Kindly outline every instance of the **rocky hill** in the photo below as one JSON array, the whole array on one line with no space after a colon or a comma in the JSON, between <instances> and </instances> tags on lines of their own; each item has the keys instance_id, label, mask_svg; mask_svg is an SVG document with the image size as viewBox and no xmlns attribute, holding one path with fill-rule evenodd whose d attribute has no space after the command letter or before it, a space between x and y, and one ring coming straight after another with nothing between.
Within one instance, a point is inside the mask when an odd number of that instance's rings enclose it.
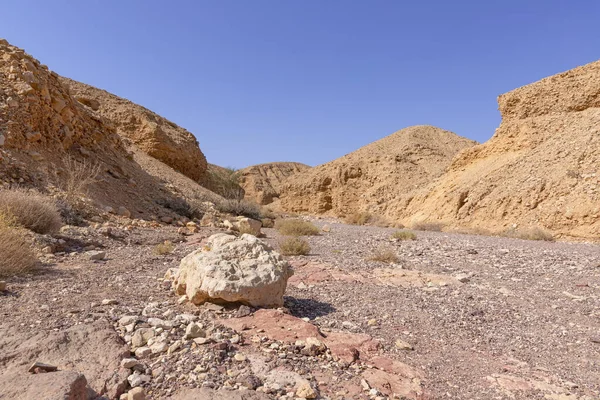
<instances>
[{"instance_id":1,"label":"rocky hill","mask_svg":"<svg viewBox=\"0 0 600 400\"><path fill-rule=\"evenodd\" d=\"M600 60L561 74L555 75L500 96L498 100L502 121L492 138L484 144L467 149L454 160L448 172L427 191L414 199L407 208L398 214L408 224L418 220L441 221L449 225L479 228L495 231L516 228L536 227L545 228L561 235L597 238L600 233L600 177L598 167L600 163Z\"/></svg>"},{"instance_id":2,"label":"rocky hill","mask_svg":"<svg viewBox=\"0 0 600 400\"><path fill-rule=\"evenodd\" d=\"M107 109L107 115L130 115L131 125L123 125L130 129L139 122L140 130L147 133L143 127L155 123L155 139L166 140L155 148L171 148L164 154L177 153L177 146L170 147L174 141L157 133L177 131L173 124L150 113L143 114L143 108L96 89L89 88L81 92L87 86L63 79L21 49L0 40L0 186L32 186L44 191L60 190L65 181L74 178L73 166L98 166L99 172L87 195L99 206L126 207L135 216L143 218L155 218L169 211L163 207L175 201L181 192L197 196L212 194L193 181L160 162L137 150L136 144L127 145L121 135L125 132L118 124L103 117L100 112ZM187 147L196 149L188 150L188 154L195 154L197 159L186 164L191 176L199 176L205 167L205 160L191 135L187 139ZM71 90L80 94L73 96ZM142 114L148 119L142 121Z\"/></svg>"},{"instance_id":3,"label":"rocky hill","mask_svg":"<svg viewBox=\"0 0 600 400\"><path fill-rule=\"evenodd\" d=\"M239 175L240 184L244 190L246 199L253 200L259 204L264 205L271 203L274 199L279 197L281 188L285 180L289 177L296 174L304 172L310 169L308 165L292 162L274 162L250 166L239 171Z\"/></svg>"},{"instance_id":4,"label":"rocky hill","mask_svg":"<svg viewBox=\"0 0 600 400\"><path fill-rule=\"evenodd\" d=\"M199 147L196 138L189 132L170 121L139 105L100 89L66 78L60 78L63 84L68 86L74 98L86 107L88 112L94 115L105 117L115 126L118 134L128 139L140 149L149 155L196 181L200 179L207 169L206 159Z\"/></svg>"},{"instance_id":5,"label":"rocky hill","mask_svg":"<svg viewBox=\"0 0 600 400\"><path fill-rule=\"evenodd\" d=\"M394 214L408 202L415 191L427 185L442 174L458 152L474 145L473 141L460 137L451 132L431 126L416 126L403 129L338 159L296 175L286 181L281 190L281 207L286 211L319 214L325 213L342 216L361 211L367 211L384 215Z\"/></svg>"}]
</instances>

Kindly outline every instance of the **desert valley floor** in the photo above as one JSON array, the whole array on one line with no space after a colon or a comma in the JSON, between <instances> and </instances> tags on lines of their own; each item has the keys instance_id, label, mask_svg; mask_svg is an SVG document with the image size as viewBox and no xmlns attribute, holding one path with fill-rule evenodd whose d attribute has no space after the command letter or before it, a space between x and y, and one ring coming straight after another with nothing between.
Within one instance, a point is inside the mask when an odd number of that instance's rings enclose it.
<instances>
[{"instance_id":1,"label":"desert valley floor","mask_svg":"<svg viewBox=\"0 0 600 400\"><path fill-rule=\"evenodd\" d=\"M186 388L206 388L206 399L294 398L302 395L288 388L290 379L309 383L305 397L338 399L401 398L424 399L513 399L590 400L600 398L600 247L590 244L530 241L439 232L416 232L418 240L394 242L389 239L394 229L348 225L317 218L315 225L329 224L331 230L309 238L311 255L289 258L296 272L288 283L283 312L211 305L198 307L180 301L162 276L217 229L204 227L196 234L181 240L175 227L139 228L129 231L114 228L110 234L91 228L72 228L67 235L73 254L48 255L41 274L9 280L9 290L1 295L0 356L4 394L8 398L26 387L26 382L10 377L27 369L32 359L55 365L85 366L87 382L105 382L106 391L119 384L119 364L129 354L121 337L127 337L123 316L171 330L169 351L142 357L135 373L144 382L148 399L186 399ZM319 334L329 348L325 353L300 353L295 342ZM381 245L395 247L400 261L394 265L367 260L370 254ZM200 342L180 340L189 320L198 320L208 331L207 339ZM155 256L151 249L164 240L177 242L173 254ZM105 261L93 261L81 249L91 244L107 253ZM264 229L267 241L277 248L279 237L274 229ZM340 358L330 355L335 348Z\"/></svg>"}]
</instances>

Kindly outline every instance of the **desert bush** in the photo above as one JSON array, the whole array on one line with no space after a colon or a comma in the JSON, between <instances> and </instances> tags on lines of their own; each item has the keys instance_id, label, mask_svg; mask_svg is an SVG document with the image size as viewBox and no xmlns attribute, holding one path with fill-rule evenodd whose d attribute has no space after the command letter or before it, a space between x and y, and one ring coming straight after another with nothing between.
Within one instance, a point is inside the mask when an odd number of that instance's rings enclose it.
<instances>
[{"instance_id":1,"label":"desert bush","mask_svg":"<svg viewBox=\"0 0 600 400\"><path fill-rule=\"evenodd\" d=\"M412 229L422 231L431 231L440 232L444 229L444 224L439 222L428 222L422 221L424 222L417 222L412 225Z\"/></svg>"},{"instance_id":2,"label":"desert bush","mask_svg":"<svg viewBox=\"0 0 600 400\"><path fill-rule=\"evenodd\" d=\"M219 201L215 203L215 207L221 212L240 216L245 216L254 219L260 220L261 216L261 209L259 205L253 202L247 200L229 199L225 199Z\"/></svg>"},{"instance_id":3,"label":"desert bush","mask_svg":"<svg viewBox=\"0 0 600 400\"><path fill-rule=\"evenodd\" d=\"M207 186L209 189L227 199L231 199L240 200L244 198L245 193L244 189L240 186L240 176L239 171L231 167L223 168L216 167L218 168L209 167L207 174Z\"/></svg>"},{"instance_id":4,"label":"desert bush","mask_svg":"<svg viewBox=\"0 0 600 400\"><path fill-rule=\"evenodd\" d=\"M386 263L398 263L399 259L396 252L393 248L385 246L381 246L374 250L370 257L368 258L370 261L374 261Z\"/></svg>"},{"instance_id":5,"label":"desert bush","mask_svg":"<svg viewBox=\"0 0 600 400\"><path fill-rule=\"evenodd\" d=\"M506 231L503 236L528 240L554 241L553 235L548 231L542 228L538 227L532 227L519 230L515 229L510 229Z\"/></svg>"},{"instance_id":6,"label":"desert bush","mask_svg":"<svg viewBox=\"0 0 600 400\"><path fill-rule=\"evenodd\" d=\"M63 191L67 201L72 202L80 195L85 195L90 185L96 182L99 174L102 170L101 164L87 160L79 161L69 155L62 160L64 167L61 171L56 170L55 174L57 177L58 185Z\"/></svg>"},{"instance_id":7,"label":"desert bush","mask_svg":"<svg viewBox=\"0 0 600 400\"><path fill-rule=\"evenodd\" d=\"M168 241L166 241L155 246L154 250L154 254L157 255L163 255L172 253L174 251L175 247L172 242L167 240Z\"/></svg>"},{"instance_id":8,"label":"desert bush","mask_svg":"<svg viewBox=\"0 0 600 400\"><path fill-rule=\"evenodd\" d=\"M16 224L40 234L54 233L58 231L62 225L61 215L58 210L54 199L36 192L32 192L16 189L11 190L0 190L0 213L13 217Z\"/></svg>"},{"instance_id":9,"label":"desert bush","mask_svg":"<svg viewBox=\"0 0 600 400\"><path fill-rule=\"evenodd\" d=\"M281 254L286 255L308 255L311 249L309 244L306 240L296 237L291 237L286 239L279 243Z\"/></svg>"},{"instance_id":10,"label":"desert bush","mask_svg":"<svg viewBox=\"0 0 600 400\"><path fill-rule=\"evenodd\" d=\"M290 236L313 236L319 234L319 228L310 222L298 219L279 219L275 221L274 227L283 235Z\"/></svg>"},{"instance_id":11,"label":"desert bush","mask_svg":"<svg viewBox=\"0 0 600 400\"><path fill-rule=\"evenodd\" d=\"M406 240L416 240L417 238L416 234L414 232L408 231L396 231L392 236L392 238L403 241Z\"/></svg>"},{"instance_id":12,"label":"desert bush","mask_svg":"<svg viewBox=\"0 0 600 400\"><path fill-rule=\"evenodd\" d=\"M30 245L21 231L13 226L14 220L12 216L5 214L0 214L0 276L5 277L21 274L31 271L37 264L37 260Z\"/></svg>"},{"instance_id":13,"label":"desert bush","mask_svg":"<svg viewBox=\"0 0 600 400\"><path fill-rule=\"evenodd\" d=\"M262 225L262 227L267 228L273 228L274 226L274 220L271 218L263 218L261 219Z\"/></svg>"},{"instance_id":14,"label":"desert bush","mask_svg":"<svg viewBox=\"0 0 600 400\"><path fill-rule=\"evenodd\" d=\"M372 218L371 214L367 212L358 212L347 216L344 221L349 224L356 225L364 225L370 222Z\"/></svg>"}]
</instances>

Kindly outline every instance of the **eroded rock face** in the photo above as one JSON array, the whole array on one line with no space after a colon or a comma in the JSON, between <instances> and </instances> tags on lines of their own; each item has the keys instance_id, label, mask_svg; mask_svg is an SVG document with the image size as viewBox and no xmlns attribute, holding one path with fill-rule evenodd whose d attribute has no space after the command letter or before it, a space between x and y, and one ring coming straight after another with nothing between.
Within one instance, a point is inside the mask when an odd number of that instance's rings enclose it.
<instances>
[{"instance_id":1,"label":"eroded rock face","mask_svg":"<svg viewBox=\"0 0 600 400\"><path fill-rule=\"evenodd\" d=\"M296 174L304 172L310 169L308 165L292 162L272 162L248 167L239 171L240 177L240 186L244 189L246 200L252 200L262 205L270 204L274 199L279 197L281 188L285 180L289 177Z\"/></svg>"},{"instance_id":2,"label":"eroded rock face","mask_svg":"<svg viewBox=\"0 0 600 400\"><path fill-rule=\"evenodd\" d=\"M342 216L361 211L367 211L382 215L392 215L407 204L415 191L425 186L442 174L456 154L466 148L473 146L475 142L458 136L451 132L430 126L414 126L402 130L336 160L292 176L285 181L280 190L281 207L286 211L319 214L325 213Z\"/></svg>"},{"instance_id":3,"label":"eroded rock face","mask_svg":"<svg viewBox=\"0 0 600 400\"><path fill-rule=\"evenodd\" d=\"M276 252L266 244L252 235L245 234L238 238L234 236L225 234L217 234L210 237L204 247L191 253L182 260L178 271L175 276L173 287L177 294L186 295L191 302L198 305L207 301L216 302L236 302L259 307L277 307L283 305L283 297L288 279L292 274L292 270L288 263Z\"/></svg>"},{"instance_id":4,"label":"eroded rock face","mask_svg":"<svg viewBox=\"0 0 600 400\"><path fill-rule=\"evenodd\" d=\"M598 174L600 151L600 60L581 67L550 77L500 96L498 101L503 120L492 138L487 142L464 151L455 159L447 173L427 190L415 197L408 207L397 214L408 226L415 220L442 221L450 225L486 229L492 231L503 231L515 224L519 227L541 227L562 235L596 238L600 232L600 178Z\"/></svg>"},{"instance_id":5,"label":"eroded rock face","mask_svg":"<svg viewBox=\"0 0 600 400\"><path fill-rule=\"evenodd\" d=\"M90 112L107 119L115 126L119 135L128 139L144 152L194 180L198 181L207 169L206 159L198 146L198 142L192 133L151 111L141 106L102 90L67 78L61 78L62 82L69 87L76 100L86 106Z\"/></svg>"}]
</instances>

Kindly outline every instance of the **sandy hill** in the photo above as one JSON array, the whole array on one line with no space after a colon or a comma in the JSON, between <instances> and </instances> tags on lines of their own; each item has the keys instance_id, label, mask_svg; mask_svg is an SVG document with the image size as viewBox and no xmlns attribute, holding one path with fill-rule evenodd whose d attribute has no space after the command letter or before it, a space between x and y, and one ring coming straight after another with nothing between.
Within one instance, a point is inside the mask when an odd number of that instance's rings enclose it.
<instances>
[{"instance_id":1,"label":"sandy hill","mask_svg":"<svg viewBox=\"0 0 600 400\"><path fill-rule=\"evenodd\" d=\"M410 199L414 191L425 186L443 173L455 155L461 150L473 146L475 142L458 136L451 132L431 126L415 126L401 130L338 159L293 176L286 181L281 190L281 207L287 211L319 214L326 213L343 216L359 211L367 211L385 215L393 214Z\"/></svg>"},{"instance_id":2,"label":"sandy hill","mask_svg":"<svg viewBox=\"0 0 600 400\"><path fill-rule=\"evenodd\" d=\"M561 74L555 75L500 96L498 101L503 120L492 138L484 144L468 149L455 159L447 174L434 184L429 192L417 197L400 215L408 222L416 220L438 220L454 225L499 230L514 227L540 227L549 229L559 234L595 238L600 234L600 60Z\"/></svg>"},{"instance_id":3,"label":"sandy hill","mask_svg":"<svg viewBox=\"0 0 600 400\"><path fill-rule=\"evenodd\" d=\"M246 199L255 201L259 204L264 205L271 203L280 196L280 191L284 181L290 176L307 171L312 167L301 163L289 162L273 162L250 166L239 171L240 177L239 176L240 184L244 190Z\"/></svg>"},{"instance_id":4,"label":"sandy hill","mask_svg":"<svg viewBox=\"0 0 600 400\"><path fill-rule=\"evenodd\" d=\"M170 121L139 105L100 89L66 78L60 78L64 85L68 86L71 93L77 101L86 106L89 113L107 118L116 128L118 134L126 138L144 152L192 179L198 181L207 169L206 159L200 149L196 138L189 132Z\"/></svg>"},{"instance_id":5,"label":"sandy hill","mask_svg":"<svg viewBox=\"0 0 600 400\"><path fill-rule=\"evenodd\" d=\"M166 165L138 150L135 144L127 145L120 134L124 132L115 121L109 120L94 110L112 109L123 100L98 90L88 89L103 96L74 98L69 88L86 88L82 85L64 80L22 50L9 44L4 40L0 40L0 186L33 186L45 191L61 185L70 172L65 160L71 160L78 165L100 165L100 173L97 182L90 189L89 195L98 205L127 208L137 217L148 218L170 212L162 206L171 202L182 193L188 196L200 197L213 194ZM139 121L142 107L129 103L120 111L113 111L124 117L129 115L132 121ZM189 150L198 157L193 166L195 176L201 173L205 162L199 149ZM167 130L164 125L175 126L157 115L154 133ZM177 153L179 147L167 140L158 147L166 149L173 145L166 153ZM151 122L141 122L142 138L148 131L142 130ZM192 144L197 145L193 137L188 137L188 144ZM144 114L151 120L151 114ZM94 102L97 97L99 105Z\"/></svg>"}]
</instances>

